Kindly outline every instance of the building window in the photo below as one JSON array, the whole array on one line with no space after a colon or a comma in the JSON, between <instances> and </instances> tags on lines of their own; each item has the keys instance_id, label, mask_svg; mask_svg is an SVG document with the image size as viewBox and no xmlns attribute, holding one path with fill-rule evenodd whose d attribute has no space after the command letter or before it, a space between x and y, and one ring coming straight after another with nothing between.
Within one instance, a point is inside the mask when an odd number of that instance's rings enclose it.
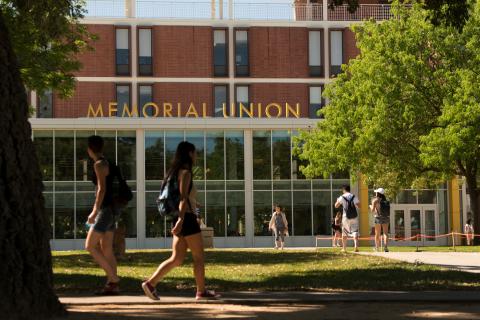
<instances>
[{"instance_id":1,"label":"building window","mask_svg":"<svg viewBox=\"0 0 480 320\"><path fill-rule=\"evenodd\" d=\"M128 112L130 112L130 85L116 85L116 90L117 112L117 116L119 117L128 116ZM127 109L129 110L124 110Z\"/></svg>"},{"instance_id":2,"label":"building window","mask_svg":"<svg viewBox=\"0 0 480 320\"><path fill-rule=\"evenodd\" d=\"M319 77L323 76L322 57L321 49L322 47L322 40L321 31L309 31L309 57L308 55L309 63L309 72L310 76L315 77Z\"/></svg>"},{"instance_id":3,"label":"building window","mask_svg":"<svg viewBox=\"0 0 480 320\"><path fill-rule=\"evenodd\" d=\"M343 55L343 31L330 31L330 73L332 76L341 73L341 66L344 62Z\"/></svg>"},{"instance_id":4,"label":"building window","mask_svg":"<svg viewBox=\"0 0 480 320\"><path fill-rule=\"evenodd\" d=\"M245 108L246 110L251 111L250 109L249 92L249 87L244 85L242 85L236 87L236 116L239 117L249 117L249 116L245 110L239 111L241 110L240 105L241 103Z\"/></svg>"},{"instance_id":5,"label":"building window","mask_svg":"<svg viewBox=\"0 0 480 320\"><path fill-rule=\"evenodd\" d=\"M227 85L216 85L214 88L214 108L215 106L214 115L216 117L222 117L225 115L224 114L223 110L224 104L228 111L228 96L227 98L228 92Z\"/></svg>"},{"instance_id":6,"label":"building window","mask_svg":"<svg viewBox=\"0 0 480 320\"><path fill-rule=\"evenodd\" d=\"M309 89L309 117L312 118L319 118L321 117L319 113L319 112L322 107L322 87L318 86L311 86Z\"/></svg>"},{"instance_id":7,"label":"building window","mask_svg":"<svg viewBox=\"0 0 480 320\"><path fill-rule=\"evenodd\" d=\"M139 67L138 69L139 75L146 76L150 76L153 74L152 63L152 29L148 28L140 28L138 36L139 42L138 46L139 48L139 55L138 59Z\"/></svg>"},{"instance_id":8,"label":"building window","mask_svg":"<svg viewBox=\"0 0 480 320\"><path fill-rule=\"evenodd\" d=\"M116 31L116 75L130 75L130 63L129 58L130 54L129 43L129 29L125 28L117 28Z\"/></svg>"},{"instance_id":9,"label":"building window","mask_svg":"<svg viewBox=\"0 0 480 320\"><path fill-rule=\"evenodd\" d=\"M248 37L248 31L244 30L237 30L235 33L235 53L236 75L239 76L249 76L249 60Z\"/></svg>"},{"instance_id":10,"label":"building window","mask_svg":"<svg viewBox=\"0 0 480 320\"><path fill-rule=\"evenodd\" d=\"M38 100L37 115L38 118L52 118L53 116L53 93L51 89L47 89L42 96L40 96Z\"/></svg>"},{"instance_id":11,"label":"building window","mask_svg":"<svg viewBox=\"0 0 480 320\"><path fill-rule=\"evenodd\" d=\"M144 105L153 101L153 90L152 85L139 85L138 100L138 109L140 118L145 116L143 110L147 116L151 117L154 115L154 111L155 111L153 108L149 107L144 110Z\"/></svg>"},{"instance_id":12,"label":"building window","mask_svg":"<svg viewBox=\"0 0 480 320\"><path fill-rule=\"evenodd\" d=\"M222 29L223 30L214 30L214 76L219 77L223 77L228 75L228 52L226 40L226 30Z\"/></svg>"}]
</instances>

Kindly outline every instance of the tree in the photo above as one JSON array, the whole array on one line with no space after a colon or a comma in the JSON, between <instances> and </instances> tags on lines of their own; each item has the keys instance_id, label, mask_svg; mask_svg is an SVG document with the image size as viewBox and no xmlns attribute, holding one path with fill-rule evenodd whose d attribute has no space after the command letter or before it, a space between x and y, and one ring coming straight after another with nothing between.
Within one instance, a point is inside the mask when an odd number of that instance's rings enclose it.
<instances>
[{"instance_id":1,"label":"tree","mask_svg":"<svg viewBox=\"0 0 480 320\"><path fill-rule=\"evenodd\" d=\"M468 18L468 0L423 0L425 7L430 13L429 18L436 26L442 23L444 23L451 25L459 29L461 29ZM347 5L350 12L355 12L359 5L359 0L332 0L329 4L329 6L332 10L335 6ZM379 2L388 3L393 2L389 0Z\"/></svg>"},{"instance_id":2,"label":"tree","mask_svg":"<svg viewBox=\"0 0 480 320\"><path fill-rule=\"evenodd\" d=\"M52 265L49 240L51 226L44 209L44 200L42 194L42 178L34 147L31 138L31 129L28 119L28 106L25 86L41 92L47 88L54 88L65 97L73 92L74 78L72 73L80 67L74 56L86 47L85 39L89 36L85 28L77 23L83 15L82 1L72 0L57 1L53 0L0 0L0 184L0 274L0 314L9 319L43 319L64 313L64 309L55 294L53 287Z\"/></svg>"},{"instance_id":3,"label":"tree","mask_svg":"<svg viewBox=\"0 0 480 320\"><path fill-rule=\"evenodd\" d=\"M394 9L397 18L378 24L372 21L353 27L361 54L344 67L344 72L325 89L325 96L331 101L322 111L324 118L311 132L302 132L297 142L297 153L310 163L302 169L307 176L324 175L340 170L349 170L353 173L361 172L366 182L387 187L393 193L403 188L432 185L456 176L464 176L470 192L470 202L476 225L480 227L480 190L478 185L480 157L480 1L477 0L462 31L444 24L436 26L427 18L428 12L416 4L411 10L400 7Z\"/></svg>"}]
</instances>

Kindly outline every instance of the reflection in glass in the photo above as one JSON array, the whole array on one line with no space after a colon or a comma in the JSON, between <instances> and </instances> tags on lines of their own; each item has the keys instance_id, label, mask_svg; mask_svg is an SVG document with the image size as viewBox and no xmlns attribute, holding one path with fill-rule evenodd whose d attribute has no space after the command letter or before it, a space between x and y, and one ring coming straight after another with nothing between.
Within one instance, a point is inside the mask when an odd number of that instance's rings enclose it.
<instances>
[{"instance_id":1,"label":"reflection in glass","mask_svg":"<svg viewBox=\"0 0 480 320\"><path fill-rule=\"evenodd\" d=\"M118 156L117 163L123 175L126 180L136 180L136 131L117 131L117 144Z\"/></svg>"},{"instance_id":2,"label":"reflection in glass","mask_svg":"<svg viewBox=\"0 0 480 320\"><path fill-rule=\"evenodd\" d=\"M435 210L425 210L424 215L425 213L425 233L426 235L431 237L436 236L436 232L435 215ZM437 239L433 238L426 238L427 241L434 241Z\"/></svg>"},{"instance_id":3,"label":"reflection in glass","mask_svg":"<svg viewBox=\"0 0 480 320\"><path fill-rule=\"evenodd\" d=\"M226 180L244 180L244 136L243 131L227 131L225 132L226 164Z\"/></svg>"},{"instance_id":4,"label":"reflection in glass","mask_svg":"<svg viewBox=\"0 0 480 320\"><path fill-rule=\"evenodd\" d=\"M270 211L270 219L273 212L273 206L280 205L282 209L283 212L285 213L288 224L288 230L290 235L292 235L292 217L291 192L289 191L274 191L273 194L273 202L272 207Z\"/></svg>"},{"instance_id":5,"label":"reflection in glass","mask_svg":"<svg viewBox=\"0 0 480 320\"><path fill-rule=\"evenodd\" d=\"M55 193L55 239L74 239L74 197L73 193Z\"/></svg>"},{"instance_id":6,"label":"reflection in glass","mask_svg":"<svg viewBox=\"0 0 480 320\"><path fill-rule=\"evenodd\" d=\"M157 238L165 236L165 219L161 219L160 215L158 214L158 210L155 202L158 196L158 192L148 192L145 194L146 204L145 212L146 216L146 238Z\"/></svg>"},{"instance_id":7,"label":"reflection in glass","mask_svg":"<svg viewBox=\"0 0 480 320\"><path fill-rule=\"evenodd\" d=\"M313 191L313 231L314 235L321 235L330 234L330 228L331 222L333 218L333 209L330 191Z\"/></svg>"},{"instance_id":8,"label":"reflection in glass","mask_svg":"<svg viewBox=\"0 0 480 320\"><path fill-rule=\"evenodd\" d=\"M117 220L117 224L119 228L125 227L126 237L131 238L135 238L137 235L137 226L136 228L137 215L136 202L137 204L136 196L136 192L133 193L133 198L128 204L127 208L122 209L121 213Z\"/></svg>"},{"instance_id":9,"label":"reflection in glass","mask_svg":"<svg viewBox=\"0 0 480 320\"><path fill-rule=\"evenodd\" d=\"M104 141L104 155L107 160L116 163L116 158L117 160L116 153L117 155L116 144L116 131L110 131L112 130L108 131L97 131L96 134L102 137Z\"/></svg>"},{"instance_id":10,"label":"reflection in glass","mask_svg":"<svg viewBox=\"0 0 480 320\"><path fill-rule=\"evenodd\" d=\"M240 192L226 192L227 198L227 236L245 236L245 213L244 192Z\"/></svg>"},{"instance_id":11,"label":"reflection in glass","mask_svg":"<svg viewBox=\"0 0 480 320\"><path fill-rule=\"evenodd\" d=\"M271 131L253 131L253 180L272 180L271 167Z\"/></svg>"},{"instance_id":12,"label":"reflection in glass","mask_svg":"<svg viewBox=\"0 0 480 320\"><path fill-rule=\"evenodd\" d=\"M164 131L145 131L145 180L163 180L164 176Z\"/></svg>"},{"instance_id":13,"label":"reflection in glass","mask_svg":"<svg viewBox=\"0 0 480 320\"><path fill-rule=\"evenodd\" d=\"M50 229L50 239L53 239L54 223L54 216L53 211L54 207L53 200L53 193L50 193L44 192L43 195L45 202L45 212L48 216L51 228Z\"/></svg>"},{"instance_id":14,"label":"reflection in glass","mask_svg":"<svg viewBox=\"0 0 480 320\"><path fill-rule=\"evenodd\" d=\"M55 131L55 181L74 181L74 131Z\"/></svg>"},{"instance_id":15,"label":"reflection in glass","mask_svg":"<svg viewBox=\"0 0 480 320\"><path fill-rule=\"evenodd\" d=\"M34 138L33 142L35 146L36 152L38 159L43 181L52 181L53 179L53 131L49 130L47 131L39 130L35 130L34 133Z\"/></svg>"},{"instance_id":16,"label":"reflection in glass","mask_svg":"<svg viewBox=\"0 0 480 320\"><path fill-rule=\"evenodd\" d=\"M206 180L224 180L224 162L225 156L224 139L224 135L223 131L206 131Z\"/></svg>"},{"instance_id":17,"label":"reflection in glass","mask_svg":"<svg viewBox=\"0 0 480 320\"><path fill-rule=\"evenodd\" d=\"M87 151L88 145L88 137L96 133L93 131L76 131L76 143L75 147L76 151L76 181L91 181L93 174L93 162L90 158Z\"/></svg>"},{"instance_id":18,"label":"reflection in glass","mask_svg":"<svg viewBox=\"0 0 480 320\"><path fill-rule=\"evenodd\" d=\"M402 190L397 196L397 203L400 204L416 204L417 202L416 192L412 190Z\"/></svg>"},{"instance_id":19,"label":"reflection in glass","mask_svg":"<svg viewBox=\"0 0 480 320\"><path fill-rule=\"evenodd\" d=\"M214 236L225 236L225 192L206 192L206 224L210 227L214 227Z\"/></svg>"},{"instance_id":20,"label":"reflection in glass","mask_svg":"<svg viewBox=\"0 0 480 320\"><path fill-rule=\"evenodd\" d=\"M204 140L204 131L186 131L185 137L186 141L187 141L195 145L196 153L196 160L192 169L193 173L193 180L204 180L204 161L205 157L204 155L205 151Z\"/></svg>"},{"instance_id":21,"label":"reflection in glass","mask_svg":"<svg viewBox=\"0 0 480 320\"><path fill-rule=\"evenodd\" d=\"M293 235L312 235L311 223L312 219L311 210L311 193L307 191L293 191L293 204L294 230Z\"/></svg>"},{"instance_id":22,"label":"reflection in glass","mask_svg":"<svg viewBox=\"0 0 480 320\"><path fill-rule=\"evenodd\" d=\"M257 236L267 236L272 233L268 230L269 222L271 218L273 210L272 209L272 191L253 191L254 209L254 234Z\"/></svg>"},{"instance_id":23,"label":"reflection in glass","mask_svg":"<svg viewBox=\"0 0 480 320\"><path fill-rule=\"evenodd\" d=\"M291 148L290 135L288 131L280 131L276 130L272 132L272 148L273 170L273 180L284 179L291 179L291 169L290 165L291 157Z\"/></svg>"},{"instance_id":24,"label":"reflection in glass","mask_svg":"<svg viewBox=\"0 0 480 320\"><path fill-rule=\"evenodd\" d=\"M404 239L405 237L405 217L404 210L395 210L394 212L395 234L395 238L399 240Z\"/></svg>"},{"instance_id":25,"label":"reflection in glass","mask_svg":"<svg viewBox=\"0 0 480 320\"><path fill-rule=\"evenodd\" d=\"M436 204L437 201L436 200L437 191L435 190L420 190L422 191L418 191L418 203L423 204Z\"/></svg>"},{"instance_id":26,"label":"reflection in glass","mask_svg":"<svg viewBox=\"0 0 480 320\"><path fill-rule=\"evenodd\" d=\"M421 234L421 214L420 210L410 210L410 218L411 236L413 237L418 235ZM421 238L415 238L411 241L421 240Z\"/></svg>"},{"instance_id":27,"label":"reflection in glass","mask_svg":"<svg viewBox=\"0 0 480 320\"><path fill-rule=\"evenodd\" d=\"M308 165L308 161L304 160L301 160L298 155L292 152L292 179L306 179L305 175L302 173L300 167L302 166L304 167ZM298 136L299 135L299 131L292 131L292 151L293 149L293 143L294 137ZM331 186L327 187L330 188L330 187Z\"/></svg>"},{"instance_id":28,"label":"reflection in glass","mask_svg":"<svg viewBox=\"0 0 480 320\"><path fill-rule=\"evenodd\" d=\"M180 142L184 141L184 132L182 131L166 131L165 134L165 147L166 169L166 173L170 169L172 162L174 158L177 147Z\"/></svg>"},{"instance_id":29,"label":"reflection in glass","mask_svg":"<svg viewBox=\"0 0 480 320\"><path fill-rule=\"evenodd\" d=\"M77 193L76 196L76 239L85 239L88 232L86 225L87 220L89 215L92 211L95 199L95 193L88 192L90 193Z\"/></svg>"}]
</instances>

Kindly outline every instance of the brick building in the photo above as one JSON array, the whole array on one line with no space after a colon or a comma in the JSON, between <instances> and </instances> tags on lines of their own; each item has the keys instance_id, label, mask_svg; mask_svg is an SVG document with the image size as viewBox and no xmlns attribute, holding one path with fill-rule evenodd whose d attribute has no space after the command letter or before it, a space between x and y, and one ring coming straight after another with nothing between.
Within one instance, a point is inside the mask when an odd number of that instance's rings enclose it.
<instances>
[{"instance_id":1,"label":"brick building","mask_svg":"<svg viewBox=\"0 0 480 320\"><path fill-rule=\"evenodd\" d=\"M52 91L41 97L31 92L31 103L37 110L36 116L31 120L45 181L45 195L53 224L52 246L57 249L82 248L86 231L84 223L93 203L93 186L89 180L91 167L86 154L86 138L95 132L106 138L108 156L119 164L135 190L135 197L124 216L130 248L153 248L169 246L171 239L167 222L159 220L155 212L155 198L177 143L185 139L194 142L199 152L195 175L202 215L207 225L214 228L216 247L271 246L271 239L267 227L273 203L280 203L287 212L291 236L288 244L294 246L312 246L316 235L329 235L333 206L341 185L350 182L348 175L332 173L331 178L307 180L300 172L301 161L292 153L293 138L299 130L313 126L320 120L317 112L325 103L321 97L323 88L341 69L341 65L358 55L354 35L349 29L350 24L372 17L381 20L390 18L389 6L379 1L361 1L357 12L351 14L344 6L329 11L326 2L302 0L265 4L216 0L203 2L129 0L87 1L88 16L83 21L99 39L91 44L94 50L78 56L84 67L77 74L76 92L72 98L63 101ZM459 185L453 181L435 190L406 190L396 199L392 216L392 232L400 238L420 233L436 235L460 226L467 209L460 206ZM369 236L372 222L365 204L361 213L361 234ZM364 204L369 201L368 187L354 183L354 188ZM434 240L431 244L441 244L443 240Z\"/></svg>"}]
</instances>

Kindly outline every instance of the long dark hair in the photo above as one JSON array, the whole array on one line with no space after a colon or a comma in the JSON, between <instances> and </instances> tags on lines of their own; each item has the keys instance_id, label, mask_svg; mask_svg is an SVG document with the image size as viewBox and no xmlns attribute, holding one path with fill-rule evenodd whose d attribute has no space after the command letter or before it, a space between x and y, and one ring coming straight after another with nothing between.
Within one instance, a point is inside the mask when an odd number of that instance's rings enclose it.
<instances>
[{"instance_id":1,"label":"long dark hair","mask_svg":"<svg viewBox=\"0 0 480 320\"><path fill-rule=\"evenodd\" d=\"M378 192L376 194L377 197L383 200L386 200L386 196L385 195Z\"/></svg>"},{"instance_id":2,"label":"long dark hair","mask_svg":"<svg viewBox=\"0 0 480 320\"><path fill-rule=\"evenodd\" d=\"M185 169L191 171L193 165L193 161L190 155L191 152L195 152L196 149L194 144L184 141L179 143L176 150L175 156L173 160L169 171L166 177L167 178L173 175L177 174L180 169Z\"/></svg>"}]
</instances>

